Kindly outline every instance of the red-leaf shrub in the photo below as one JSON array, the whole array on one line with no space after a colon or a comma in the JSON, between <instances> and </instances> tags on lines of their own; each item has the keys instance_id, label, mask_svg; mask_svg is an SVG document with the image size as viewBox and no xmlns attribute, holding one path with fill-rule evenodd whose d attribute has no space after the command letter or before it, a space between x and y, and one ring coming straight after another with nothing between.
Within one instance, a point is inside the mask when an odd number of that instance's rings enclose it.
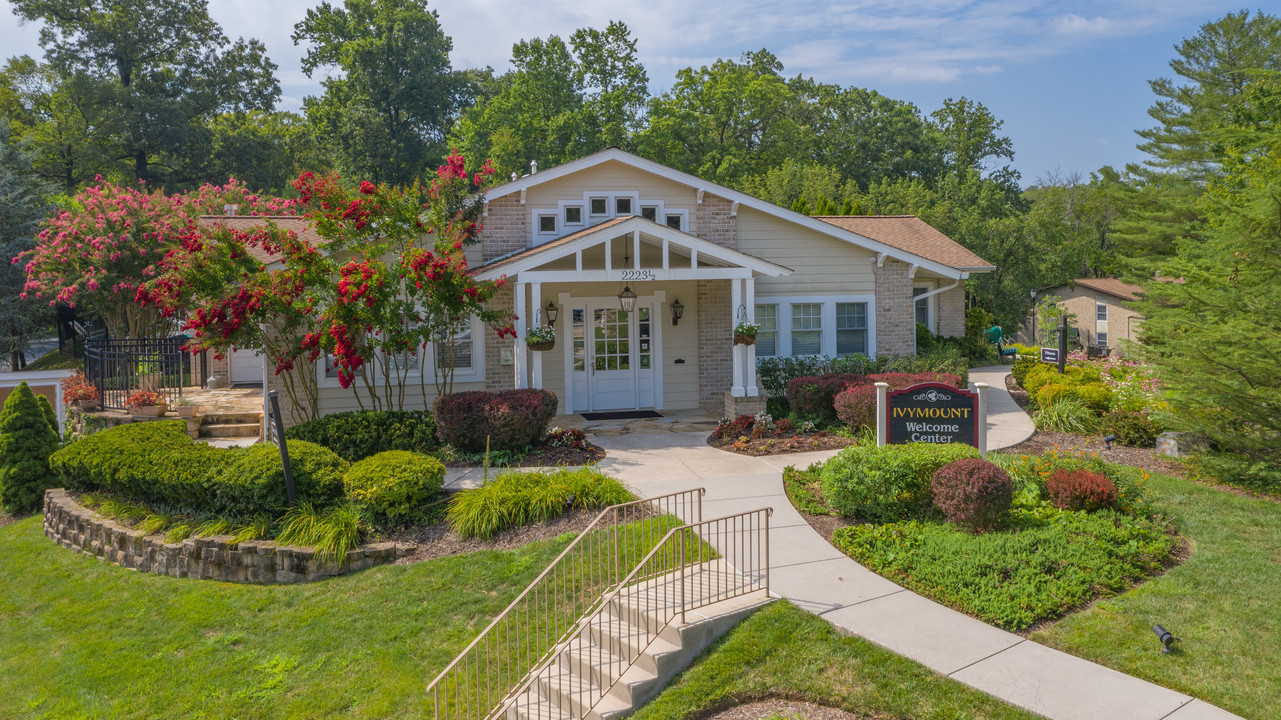
<instances>
[{"instance_id":1,"label":"red-leaf shrub","mask_svg":"<svg viewBox=\"0 0 1281 720\"><path fill-rule=\"evenodd\" d=\"M1091 512L1096 510L1113 506L1117 499L1117 487L1112 480L1101 474L1082 469L1073 470L1057 469L1046 481L1046 490L1052 503L1059 509Z\"/></svg>"},{"instance_id":2,"label":"red-leaf shrub","mask_svg":"<svg viewBox=\"0 0 1281 720\"><path fill-rule=\"evenodd\" d=\"M788 381L786 396L791 410L804 417L808 417L817 421L830 422L835 420L834 397L849 386L868 383L868 376L853 374L830 374L818 376L801 376Z\"/></svg>"},{"instance_id":3,"label":"red-leaf shrub","mask_svg":"<svg viewBox=\"0 0 1281 720\"><path fill-rule=\"evenodd\" d=\"M988 461L977 458L964 458L940 467L933 476L931 489L935 505L943 512L948 521L979 532L1000 526L1007 518L1012 503L1014 488L1012 480L1005 471Z\"/></svg>"},{"instance_id":4,"label":"red-leaf shrub","mask_svg":"<svg viewBox=\"0 0 1281 720\"><path fill-rule=\"evenodd\" d=\"M875 427L876 423L877 395L877 388L872 385L855 385L844 390L836 395L834 401L835 411L838 418L844 425L856 430L861 427Z\"/></svg>"},{"instance_id":5,"label":"red-leaf shrub","mask_svg":"<svg viewBox=\"0 0 1281 720\"><path fill-rule=\"evenodd\" d=\"M557 408L557 397L553 392L539 389L518 389L495 392L473 391L441 396L435 403L437 434L441 441L463 451L480 452L485 450L487 441L492 450L517 450L531 445L544 437Z\"/></svg>"}]
</instances>

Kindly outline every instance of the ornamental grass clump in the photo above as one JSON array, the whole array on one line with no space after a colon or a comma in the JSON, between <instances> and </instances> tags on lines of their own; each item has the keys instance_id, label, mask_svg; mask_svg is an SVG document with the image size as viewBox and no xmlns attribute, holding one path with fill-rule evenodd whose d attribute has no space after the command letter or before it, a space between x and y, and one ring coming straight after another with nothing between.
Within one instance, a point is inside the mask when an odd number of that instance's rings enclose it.
<instances>
[{"instance_id":1,"label":"ornamental grass clump","mask_svg":"<svg viewBox=\"0 0 1281 720\"><path fill-rule=\"evenodd\" d=\"M1046 480L1046 492L1055 507L1065 510L1092 512L1102 509L1114 507L1118 497L1118 488L1112 480L1102 474L1083 469L1057 469Z\"/></svg>"},{"instance_id":2,"label":"ornamental grass clump","mask_svg":"<svg viewBox=\"0 0 1281 720\"><path fill-rule=\"evenodd\" d=\"M58 436L29 386L23 381L11 392L0 412L0 506L12 513L29 511L37 507L46 488L51 487L52 477L49 468L49 458L58 449Z\"/></svg>"},{"instance_id":3,"label":"ornamental grass clump","mask_svg":"<svg viewBox=\"0 0 1281 720\"><path fill-rule=\"evenodd\" d=\"M985 532L1005 525L1008 519L1014 492L1014 483L1006 472L988 461L978 458L964 458L943 466L934 473L931 486L934 505L941 510L948 521L976 532Z\"/></svg>"},{"instance_id":4,"label":"ornamental grass clump","mask_svg":"<svg viewBox=\"0 0 1281 720\"><path fill-rule=\"evenodd\" d=\"M447 521L460 537L487 539L506 529L554 519L570 509L593 509L630 501L634 497L621 483L594 469L585 468L576 470L562 470L548 473L535 471L507 473L477 488L458 492L450 500L447 512Z\"/></svg>"}]
</instances>

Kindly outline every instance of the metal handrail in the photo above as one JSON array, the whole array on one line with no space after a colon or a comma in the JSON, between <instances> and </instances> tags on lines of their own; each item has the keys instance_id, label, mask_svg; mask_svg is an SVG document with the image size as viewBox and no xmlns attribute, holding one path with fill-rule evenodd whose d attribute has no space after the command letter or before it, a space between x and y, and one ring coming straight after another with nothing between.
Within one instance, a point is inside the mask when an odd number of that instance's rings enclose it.
<instances>
[{"instance_id":1,"label":"metal handrail","mask_svg":"<svg viewBox=\"0 0 1281 720\"><path fill-rule=\"evenodd\" d=\"M638 582L679 572L679 596L674 608L669 606L657 629L652 629L642 620L641 627L645 629L647 646L655 640L663 628L679 615L682 625L686 620L686 612L762 590L769 596L769 522L773 508L758 509L682 525L671 529L622 582L604 596L596 608L579 622L574 630L542 663L527 674L524 680L488 717L496 717L532 690L532 686L551 668L561 665L572 650L583 651L583 631L594 626L600 629L605 608L621 600L623 592L641 587ZM704 557L705 542L699 542L697 562L685 562L688 550L685 538L692 536L701 540L705 534L730 538L731 552L736 551L741 569L725 562L748 582L732 590L717 580L717 593L692 596L687 593L688 569L716 558ZM608 686L585 684L581 677L570 677L567 693L594 691L587 702L579 700L580 712L574 713L572 707L560 708L570 715L585 719L590 708L606 696L640 655L642 650L636 646L628 655L626 663L610 661L614 680ZM643 569L655 558L672 550L665 549L674 536L679 540L678 547L673 555L681 560L679 568L670 568L665 572L642 574ZM761 518L754 526L755 554L742 531L725 532L719 528L732 523L738 528L740 522ZM652 591L647 593L646 610L660 610L664 607ZM556 672L557 687L565 692L564 672ZM750 579L756 570L761 573L761 583ZM622 622L615 618L604 621L617 627ZM436 717L440 720L439 700L436 696ZM705 529L718 527L709 533Z\"/></svg>"},{"instance_id":2,"label":"metal handrail","mask_svg":"<svg viewBox=\"0 0 1281 720\"><path fill-rule=\"evenodd\" d=\"M599 603L601 592L617 586L623 565L622 554L629 552L635 556L635 542L629 547L624 541L651 534L655 525L681 510L700 521L702 517L702 499L706 492L704 487L605 507L544 570L428 685L427 690L436 694L441 683L448 677L462 672L464 682L473 679L467 672L469 662L476 664L475 681L480 682L479 657L475 657L483 644L486 656L485 693L491 698L494 691L489 663L494 644L503 652L506 666L498 669L501 698L499 705L504 704L512 692L502 690L501 675L513 675L510 667L515 659L525 658L527 666L537 666L574 630L573 622ZM575 610L559 623L553 616L550 634L541 631L562 601L568 601L572 609L585 602L588 594L555 588L557 580L564 580L572 571L577 576L585 567L593 588L590 593L590 604ZM512 633L503 631L512 615L520 615L523 610L526 622L537 629L540 641L547 634L546 648L538 648L528 632L516 637L514 648ZM603 557L600 532L612 526L611 547L608 558ZM639 527L630 528L629 537L620 537L620 517L625 521L633 519ZM607 577L601 576L599 564L603 559L611 571ZM608 526L600 527L607 516L611 521ZM588 557L577 557L585 547ZM581 561L578 569L565 568Z\"/></svg>"}]
</instances>

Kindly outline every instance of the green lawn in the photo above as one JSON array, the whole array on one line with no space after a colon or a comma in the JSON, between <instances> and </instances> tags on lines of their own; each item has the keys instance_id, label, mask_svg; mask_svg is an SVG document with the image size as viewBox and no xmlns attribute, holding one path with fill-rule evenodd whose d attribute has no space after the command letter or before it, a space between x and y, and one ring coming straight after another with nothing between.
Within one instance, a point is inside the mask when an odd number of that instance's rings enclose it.
<instances>
[{"instance_id":1,"label":"green lawn","mask_svg":"<svg viewBox=\"0 0 1281 720\"><path fill-rule=\"evenodd\" d=\"M78 370L83 368L84 360L55 349L27 364L24 370L40 371L45 370Z\"/></svg>"},{"instance_id":2,"label":"green lawn","mask_svg":"<svg viewBox=\"0 0 1281 720\"><path fill-rule=\"evenodd\" d=\"M1148 494L1157 508L1172 517L1174 525L1192 543L1192 554L1183 564L1127 593L1105 600L1031 635L1032 639L1113 668L1195 696L1251 718L1281 718L1281 672L1277 665L1281 644L1281 502L1246 497L1167 476L1153 475L1149 481ZM1161 655L1150 626L1160 623L1183 640L1176 654Z\"/></svg>"},{"instance_id":3,"label":"green lawn","mask_svg":"<svg viewBox=\"0 0 1281 720\"><path fill-rule=\"evenodd\" d=\"M842 635L827 621L780 601L760 610L739 625L679 677L673 685L633 716L635 720L676 720L707 715L732 706L770 698L805 700L850 711L861 717L926 718L1030 718L1039 717L960 684L860 638Z\"/></svg>"}]
</instances>

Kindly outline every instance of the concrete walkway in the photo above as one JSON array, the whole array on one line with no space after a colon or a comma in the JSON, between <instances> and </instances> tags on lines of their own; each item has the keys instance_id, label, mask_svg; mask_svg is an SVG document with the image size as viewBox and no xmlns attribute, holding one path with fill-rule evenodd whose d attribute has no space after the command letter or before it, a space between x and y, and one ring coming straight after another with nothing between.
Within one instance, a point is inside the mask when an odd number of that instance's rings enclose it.
<instances>
[{"instance_id":1,"label":"concrete walkway","mask_svg":"<svg viewBox=\"0 0 1281 720\"><path fill-rule=\"evenodd\" d=\"M649 497L701 486L707 489L703 507L704 519L772 506L770 558L772 591L844 629L861 636L968 685L1055 720L1131 719L1136 720L1207 720L1236 717L1209 704L1027 640L930 601L883 578L848 558L812 529L786 499L780 473L788 465L802 466L831 457L833 451L755 458L728 453L705 445L706 431L593 436L609 455L599 466ZM989 382L989 419L995 422L988 435L993 449L1015 444L1032 435L1031 423L1009 396L1003 380L1006 368L971 370L971 381Z\"/></svg>"}]
</instances>

